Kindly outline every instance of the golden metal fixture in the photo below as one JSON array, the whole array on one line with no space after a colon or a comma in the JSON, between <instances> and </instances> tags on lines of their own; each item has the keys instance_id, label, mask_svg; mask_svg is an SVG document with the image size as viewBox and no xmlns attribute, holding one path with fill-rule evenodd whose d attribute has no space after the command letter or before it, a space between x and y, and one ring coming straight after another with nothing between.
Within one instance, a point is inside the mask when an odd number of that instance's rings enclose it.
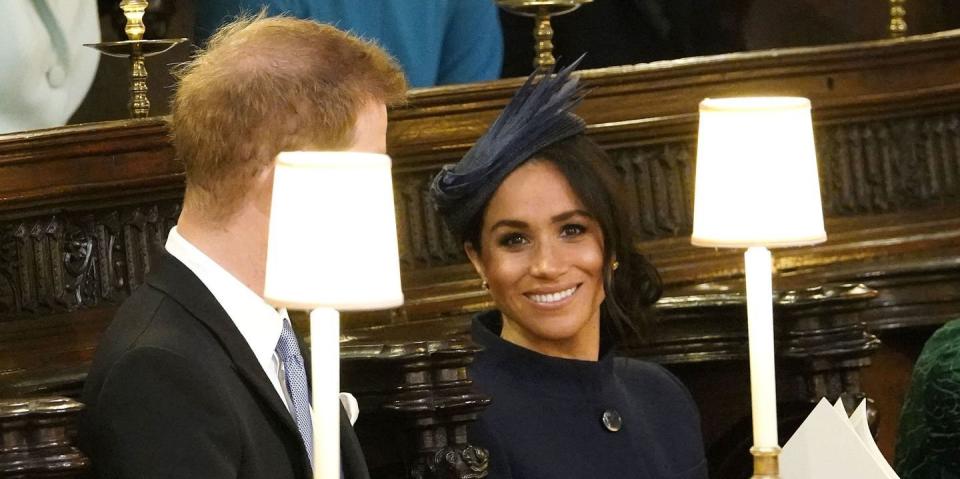
<instances>
[{"instance_id":1,"label":"golden metal fixture","mask_svg":"<svg viewBox=\"0 0 960 479\"><path fill-rule=\"evenodd\" d=\"M753 455L754 467L754 472L751 479L779 479L779 455L781 451L781 447L752 447L749 452Z\"/></svg>"},{"instance_id":2,"label":"golden metal fixture","mask_svg":"<svg viewBox=\"0 0 960 479\"><path fill-rule=\"evenodd\" d=\"M142 20L149 2L145 0L121 0L120 7L124 12L125 17L127 21L124 30L129 40L141 40L145 32L145 26Z\"/></svg>"},{"instance_id":3,"label":"golden metal fixture","mask_svg":"<svg viewBox=\"0 0 960 479\"><path fill-rule=\"evenodd\" d=\"M130 98L128 107L132 118L143 118L149 116L150 104L148 97L147 78L148 74L145 64L145 58L165 52L174 46L187 40L185 38L171 39L143 40L146 28L143 22L143 17L148 5L148 0L122 0L119 5L123 11L126 19L124 31L129 39L124 41L106 42L84 45L96 49L105 55L124 58L130 58L131 74Z\"/></svg>"},{"instance_id":4,"label":"golden metal fixture","mask_svg":"<svg viewBox=\"0 0 960 479\"><path fill-rule=\"evenodd\" d=\"M512 13L535 18L534 23L535 55L533 65L535 69L541 73L551 71L556 63L552 53L553 47L552 39L553 31L550 22L550 17L568 13L593 0L495 0L500 7Z\"/></svg>"},{"instance_id":5,"label":"golden metal fixture","mask_svg":"<svg viewBox=\"0 0 960 479\"><path fill-rule=\"evenodd\" d=\"M898 38L906 36L908 32L908 26L905 19L906 15L906 6L907 0L889 0L890 10L890 14L889 33L891 38Z\"/></svg>"}]
</instances>

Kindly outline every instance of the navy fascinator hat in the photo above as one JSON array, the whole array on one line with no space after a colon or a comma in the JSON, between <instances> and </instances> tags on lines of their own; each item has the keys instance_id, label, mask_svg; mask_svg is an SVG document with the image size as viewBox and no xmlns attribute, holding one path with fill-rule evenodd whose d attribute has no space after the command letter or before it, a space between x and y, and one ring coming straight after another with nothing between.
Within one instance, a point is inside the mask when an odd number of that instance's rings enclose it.
<instances>
[{"instance_id":1,"label":"navy fascinator hat","mask_svg":"<svg viewBox=\"0 0 960 479\"><path fill-rule=\"evenodd\" d=\"M465 231L472 219L479 214L502 182L510 173L541 150L557 142L585 131L586 122L570 111L582 100L582 90L572 72L579 63L579 59L557 73L538 77L535 71L515 94L501 114L458 163L444 166L431 183L431 192L438 211L455 236L462 239Z\"/></svg>"}]
</instances>

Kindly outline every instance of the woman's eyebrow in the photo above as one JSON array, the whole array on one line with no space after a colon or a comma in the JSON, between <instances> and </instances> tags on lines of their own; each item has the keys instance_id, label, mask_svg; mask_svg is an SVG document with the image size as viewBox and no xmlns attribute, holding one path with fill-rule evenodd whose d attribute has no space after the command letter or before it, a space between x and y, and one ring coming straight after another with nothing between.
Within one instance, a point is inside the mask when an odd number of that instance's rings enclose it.
<instances>
[{"instance_id":1,"label":"woman's eyebrow","mask_svg":"<svg viewBox=\"0 0 960 479\"><path fill-rule=\"evenodd\" d=\"M594 217L586 211L579 209L575 209L551 217L551 223L557 223L566 221L574 217L581 216L592 219ZM504 219L496 222L489 229L489 231L493 231L501 227L506 227L518 229L524 229L530 226L524 221L513 219Z\"/></svg>"},{"instance_id":2,"label":"woman's eyebrow","mask_svg":"<svg viewBox=\"0 0 960 479\"><path fill-rule=\"evenodd\" d=\"M573 217L578 216L583 216L587 218L593 218L593 216L584 210L576 209L553 216L550 220L554 223L562 222L568 220Z\"/></svg>"},{"instance_id":3,"label":"woman's eyebrow","mask_svg":"<svg viewBox=\"0 0 960 479\"><path fill-rule=\"evenodd\" d=\"M506 227L519 229L523 229L528 227L527 223L519 220L511 219L506 219L495 222L489 229L489 231L493 231L501 227Z\"/></svg>"}]
</instances>

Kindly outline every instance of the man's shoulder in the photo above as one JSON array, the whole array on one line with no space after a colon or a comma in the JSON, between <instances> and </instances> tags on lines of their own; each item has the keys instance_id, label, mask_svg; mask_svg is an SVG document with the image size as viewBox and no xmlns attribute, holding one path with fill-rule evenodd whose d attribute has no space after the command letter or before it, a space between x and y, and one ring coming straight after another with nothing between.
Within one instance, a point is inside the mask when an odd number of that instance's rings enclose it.
<instances>
[{"instance_id":1,"label":"man's shoulder","mask_svg":"<svg viewBox=\"0 0 960 479\"><path fill-rule=\"evenodd\" d=\"M140 287L121 305L103 338L101 344L113 342L125 343L129 349L136 346L146 346L177 351L200 345L195 343L210 335L201 322L185 306L165 292L156 288L149 284L145 284Z\"/></svg>"},{"instance_id":2,"label":"man's shoulder","mask_svg":"<svg viewBox=\"0 0 960 479\"><path fill-rule=\"evenodd\" d=\"M210 364L215 361L218 344L212 333L183 305L168 294L147 283L139 287L122 303L100 341L88 378L96 384L99 375L105 374L121 359L142 350L163 351L189 362Z\"/></svg>"}]
</instances>

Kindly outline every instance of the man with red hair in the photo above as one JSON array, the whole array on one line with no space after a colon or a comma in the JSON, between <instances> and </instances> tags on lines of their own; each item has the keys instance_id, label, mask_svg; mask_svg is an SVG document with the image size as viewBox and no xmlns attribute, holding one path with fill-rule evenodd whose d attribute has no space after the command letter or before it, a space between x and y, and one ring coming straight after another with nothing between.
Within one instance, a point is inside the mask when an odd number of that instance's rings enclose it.
<instances>
[{"instance_id":1,"label":"man with red hair","mask_svg":"<svg viewBox=\"0 0 960 479\"><path fill-rule=\"evenodd\" d=\"M170 123L173 143L187 173L183 210L166 243L166 252L140 288L121 306L101 342L83 392L87 409L81 420L81 445L91 457L95 477L260 478L311 478L313 428L303 358L285 310L277 311L262 299L274 157L279 151L316 149L385 152L387 105L404 100L406 79L392 58L379 48L328 25L285 17L238 19L215 34L204 51L179 70ZM341 465L345 479L366 479L369 475L349 420L341 419Z\"/></svg>"}]
</instances>

